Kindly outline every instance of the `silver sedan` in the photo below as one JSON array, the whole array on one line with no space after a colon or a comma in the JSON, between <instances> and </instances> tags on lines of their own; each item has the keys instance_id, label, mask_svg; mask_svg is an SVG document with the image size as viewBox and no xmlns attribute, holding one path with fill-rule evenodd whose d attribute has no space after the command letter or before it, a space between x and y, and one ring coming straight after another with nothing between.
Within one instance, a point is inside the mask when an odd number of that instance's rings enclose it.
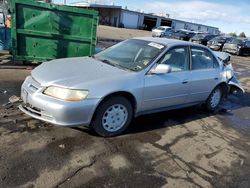
<instances>
[{"instance_id":1,"label":"silver sedan","mask_svg":"<svg viewBox=\"0 0 250 188\"><path fill-rule=\"evenodd\" d=\"M128 126L133 118L140 115L185 107L204 103L208 110L212 111L218 108L221 99L227 95L229 90L233 88L241 88L233 73L232 67L228 63L229 59L223 59L204 46L187 42L172 40L161 38L133 38L125 41L111 47L99 53L92 57L70 58L53 60L42 64L33 70L30 76L27 77L22 86L21 91L21 97L23 101L19 108L24 112L32 117L58 125L65 126L91 126L99 135L106 136L114 136L123 132Z\"/></svg>"}]
</instances>

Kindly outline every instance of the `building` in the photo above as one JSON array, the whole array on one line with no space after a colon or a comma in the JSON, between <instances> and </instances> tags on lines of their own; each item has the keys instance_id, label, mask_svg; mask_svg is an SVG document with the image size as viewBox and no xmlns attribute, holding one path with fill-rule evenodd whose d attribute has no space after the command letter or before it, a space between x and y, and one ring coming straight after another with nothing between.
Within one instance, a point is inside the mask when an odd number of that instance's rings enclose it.
<instances>
[{"instance_id":1,"label":"building","mask_svg":"<svg viewBox=\"0 0 250 188\"><path fill-rule=\"evenodd\" d=\"M219 28L214 27L201 24L194 23L170 18L167 16L162 16L156 15L152 13L147 13L125 9L124 10L121 6L109 5L92 4L87 2L81 3L72 3L68 5L75 6L81 8L93 9L99 12L99 19L100 19L99 23L103 25L107 25L117 27L121 27L133 29L137 29L152 30L152 28L160 26L167 26L171 27L175 30L185 29L189 30L205 32L213 34L220 34Z\"/></svg>"}]
</instances>

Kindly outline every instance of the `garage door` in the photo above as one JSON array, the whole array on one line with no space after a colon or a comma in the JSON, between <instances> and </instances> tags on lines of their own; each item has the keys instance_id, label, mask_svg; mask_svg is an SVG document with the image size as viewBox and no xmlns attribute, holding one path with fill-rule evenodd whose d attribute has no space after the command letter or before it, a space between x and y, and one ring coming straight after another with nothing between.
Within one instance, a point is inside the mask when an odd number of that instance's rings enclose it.
<instances>
[{"instance_id":1,"label":"garage door","mask_svg":"<svg viewBox=\"0 0 250 188\"><path fill-rule=\"evenodd\" d=\"M123 15L122 23L123 23L125 28L137 28L138 20L138 16L137 14L129 13L124 12Z\"/></svg>"}]
</instances>

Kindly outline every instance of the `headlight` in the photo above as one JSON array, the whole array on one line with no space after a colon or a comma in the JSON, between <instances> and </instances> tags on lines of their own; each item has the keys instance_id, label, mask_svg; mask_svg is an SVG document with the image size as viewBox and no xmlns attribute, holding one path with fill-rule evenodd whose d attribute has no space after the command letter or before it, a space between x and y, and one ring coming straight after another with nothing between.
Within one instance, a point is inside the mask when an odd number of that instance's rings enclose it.
<instances>
[{"instance_id":1,"label":"headlight","mask_svg":"<svg viewBox=\"0 0 250 188\"><path fill-rule=\"evenodd\" d=\"M68 101L78 101L83 100L87 97L89 92L86 90L76 90L63 88L52 86L48 87L43 93L46 95L61 99Z\"/></svg>"},{"instance_id":2,"label":"headlight","mask_svg":"<svg viewBox=\"0 0 250 188\"><path fill-rule=\"evenodd\" d=\"M224 78L225 76L227 80L228 78L228 80L232 78L234 74L232 70L226 70L224 73Z\"/></svg>"}]
</instances>

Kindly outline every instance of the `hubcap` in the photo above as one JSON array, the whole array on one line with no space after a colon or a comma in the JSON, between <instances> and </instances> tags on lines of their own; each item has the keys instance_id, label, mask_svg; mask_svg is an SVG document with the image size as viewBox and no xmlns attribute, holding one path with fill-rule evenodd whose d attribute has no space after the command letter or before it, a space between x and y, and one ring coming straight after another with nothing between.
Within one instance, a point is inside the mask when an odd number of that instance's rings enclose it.
<instances>
[{"instance_id":1,"label":"hubcap","mask_svg":"<svg viewBox=\"0 0 250 188\"><path fill-rule=\"evenodd\" d=\"M118 131L120 129L124 126L128 118L128 113L127 109L124 105L120 104L116 104L114 105L109 107L105 112L102 119L103 128L107 131L112 132Z\"/></svg>"},{"instance_id":2,"label":"hubcap","mask_svg":"<svg viewBox=\"0 0 250 188\"><path fill-rule=\"evenodd\" d=\"M221 97L221 93L220 89L218 89L214 91L211 97L211 107L214 108L219 105Z\"/></svg>"}]
</instances>

